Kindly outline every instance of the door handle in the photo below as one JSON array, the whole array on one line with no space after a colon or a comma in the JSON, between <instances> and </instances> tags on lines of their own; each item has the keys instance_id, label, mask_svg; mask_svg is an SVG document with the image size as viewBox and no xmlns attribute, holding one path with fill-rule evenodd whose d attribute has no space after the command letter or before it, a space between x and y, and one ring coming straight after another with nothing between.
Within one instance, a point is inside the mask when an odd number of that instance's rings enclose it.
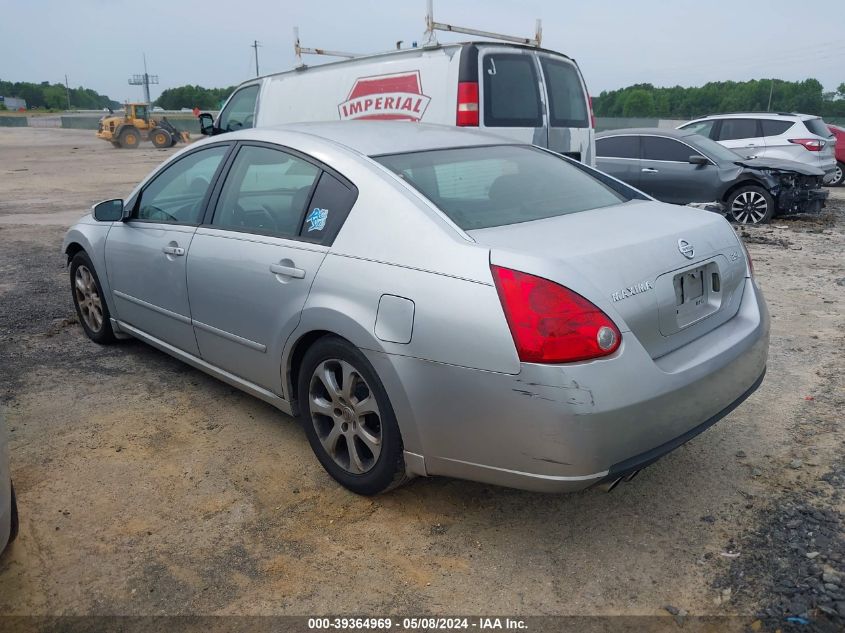
<instances>
[{"instance_id":1,"label":"door handle","mask_svg":"<svg viewBox=\"0 0 845 633\"><path fill-rule=\"evenodd\" d=\"M644 173L658 173L659 170L651 168L643 168L640 170Z\"/></svg>"},{"instance_id":2,"label":"door handle","mask_svg":"<svg viewBox=\"0 0 845 633\"><path fill-rule=\"evenodd\" d=\"M180 256L185 256L185 249L181 247L175 246L166 246L162 248L162 252L167 255Z\"/></svg>"},{"instance_id":3,"label":"door handle","mask_svg":"<svg viewBox=\"0 0 845 633\"><path fill-rule=\"evenodd\" d=\"M281 275L297 279L301 279L305 277L305 272L303 269L297 268L291 265L277 264L271 264L269 267L270 272L277 275Z\"/></svg>"}]
</instances>

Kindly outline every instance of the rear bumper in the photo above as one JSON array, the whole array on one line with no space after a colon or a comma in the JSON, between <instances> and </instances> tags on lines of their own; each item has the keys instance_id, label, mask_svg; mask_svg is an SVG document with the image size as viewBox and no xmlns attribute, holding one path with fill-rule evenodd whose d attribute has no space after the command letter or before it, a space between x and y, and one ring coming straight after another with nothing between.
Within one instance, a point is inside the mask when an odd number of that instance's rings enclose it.
<instances>
[{"instance_id":1,"label":"rear bumper","mask_svg":"<svg viewBox=\"0 0 845 633\"><path fill-rule=\"evenodd\" d=\"M613 465L608 469L608 475L599 483L616 481L634 473L652 464L665 455L689 441L709 428L717 422L729 414L750 396L763 382L765 375L765 367L763 372L754 384L723 410L712 416L699 425L661 445Z\"/></svg>"},{"instance_id":2,"label":"rear bumper","mask_svg":"<svg viewBox=\"0 0 845 633\"><path fill-rule=\"evenodd\" d=\"M747 281L738 315L702 337L658 359L652 359L631 334L623 335L623 346L611 357L586 363L554 366L523 364L519 375L480 371L397 356L369 353L391 395L400 425L414 424L421 446L405 448L423 456L425 474L445 475L524 489L554 492L578 490L644 467L703 431L733 410L759 386L765 371L768 351L769 317L762 295L752 280Z\"/></svg>"}]
</instances>

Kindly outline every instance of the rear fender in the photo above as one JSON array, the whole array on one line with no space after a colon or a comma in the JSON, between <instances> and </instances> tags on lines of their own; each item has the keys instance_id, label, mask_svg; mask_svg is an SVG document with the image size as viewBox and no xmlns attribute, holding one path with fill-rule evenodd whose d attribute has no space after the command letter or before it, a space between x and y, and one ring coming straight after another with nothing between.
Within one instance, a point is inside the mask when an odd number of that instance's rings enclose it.
<instances>
[{"instance_id":1,"label":"rear fender","mask_svg":"<svg viewBox=\"0 0 845 633\"><path fill-rule=\"evenodd\" d=\"M323 331L343 338L362 351L374 367L387 392L399 426L405 450L414 453L423 453L419 432L407 394L390 358L385 352L385 346L371 331L343 312L330 305L318 305L306 305L299 326L291 335L285 345L281 368L283 370L285 398L296 411L297 387L292 381L292 358L297 346L305 337L317 331Z\"/></svg>"}]
</instances>

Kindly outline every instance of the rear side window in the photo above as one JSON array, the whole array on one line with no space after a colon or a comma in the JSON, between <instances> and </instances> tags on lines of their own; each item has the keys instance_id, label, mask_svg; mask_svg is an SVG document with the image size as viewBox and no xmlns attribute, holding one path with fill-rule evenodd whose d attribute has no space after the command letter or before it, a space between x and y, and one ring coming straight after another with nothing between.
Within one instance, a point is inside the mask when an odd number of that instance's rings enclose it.
<instances>
[{"instance_id":1,"label":"rear side window","mask_svg":"<svg viewBox=\"0 0 845 633\"><path fill-rule=\"evenodd\" d=\"M302 228L300 233L303 238L325 244L329 244L333 241L349 213L357 198L357 191L329 173L323 172L306 212Z\"/></svg>"},{"instance_id":2,"label":"rear side window","mask_svg":"<svg viewBox=\"0 0 845 633\"><path fill-rule=\"evenodd\" d=\"M297 235L308 198L320 172L319 167L285 152L260 146L245 146L240 149L227 177L211 225L225 228L290 237Z\"/></svg>"},{"instance_id":3,"label":"rear side window","mask_svg":"<svg viewBox=\"0 0 845 633\"><path fill-rule=\"evenodd\" d=\"M528 55L501 54L485 56L483 61L484 111L484 125L491 127L542 127L542 118L537 73L533 57Z\"/></svg>"},{"instance_id":4,"label":"rear side window","mask_svg":"<svg viewBox=\"0 0 845 633\"><path fill-rule=\"evenodd\" d=\"M259 85L251 85L236 92L229 101L222 112L219 119L218 126L222 132L226 132L235 131L241 129L252 128L254 125L254 120L255 106L259 90Z\"/></svg>"},{"instance_id":5,"label":"rear side window","mask_svg":"<svg viewBox=\"0 0 845 633\"><path fill-rule=\"evenodd\" d=\"M833 135L832 133L825 124L821 118L815 118L804 121L804 124L811 133L824 138L828 138Z\"/></svg>"},{"instance_id":6,"label":"rear side window","mask_svg":"<svg viewBox=\"0 0 845 633\"><path fill-rule=\"evenodd\" d=\"M507 225L575 213L618 204L630 199L606 185L586 171L553 154L529 146L505 145L501 146L482 146L381 156L375 158L421 192L462 229L468 230Z\"/></svg>"},{"instance_id":7,"label":"rear side window","mask_svg":"<svg viewBox=\"0 0 845 633\"><path fill-rule=\"evenodd\" d=\"M723 119L721 123L721 127L718 140L735 140L759 137L760 133L758 130L758 121L753 119Z\"/></svg>"},{"instance_id":8,"label":"rear side window","mask_svg":"<svg viewBox=\"0 0 845 633\"><path fill-rule=\"evenodd\" d=\"M624 158L635 159L639 158L639 137L635 136L616 136L596 139L596 153L598 157L619 158Z\"/></svg>"},{"instance_id":9,"label":"rear side window","mask_svg":"<svg viewBox=\"0 0 845 633\"><path fill-rule=\"evenodd\" d=\"M699 155L699 153L688 146L678 141L669 138L649 136L642 136L642 154L643 160L667 161L688 163L691 155Z\"/></svg>"},{"instance_id":10,"label":"rear side window","mask_svg":"<svg viewBox=\"0 0 845 633\"><path fill-rule=\"evenodd\" d=\"M550 104L550 122L551 126L589 128L589 121L586 98L578 72L574 65L547 57L541 55L540 62L545 76Z\"/></svg>"},{"instance_id":11,"label":"rear side window","mask_svg":"<svg viewBox=\"0 0 845 633\"><path fill-rule=\"evenodd\" d=\"M793 121L770 120L761 120L763 136L769 137L770 136L776 136L782 134L794 125Z\"/></svg>"}]
</instances>

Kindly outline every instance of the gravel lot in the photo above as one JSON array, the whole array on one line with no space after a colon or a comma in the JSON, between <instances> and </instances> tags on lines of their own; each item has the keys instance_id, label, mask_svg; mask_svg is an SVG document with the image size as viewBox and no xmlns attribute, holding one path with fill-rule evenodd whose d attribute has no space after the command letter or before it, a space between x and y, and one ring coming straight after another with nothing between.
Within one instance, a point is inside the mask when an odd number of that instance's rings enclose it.
<instances>
[{"instance_id":1,"label":"gravel lot","mask_svg":"<svg viewBox=\"0 0 845 633\"><path fill-rule=\"evenodd\" d=\"M743 231L774 319L769 371L762 388L728 418L609 494L594 490L572 495L547 496L446 479L419 480L375 500L357 497L336 486L318 464L295 420L137 341L103 348L87 341L73 313L61 240L64 230L95 201L121 195L174 150L116 150L87 131L0 129L0 396L12 434L12 467L22 515L21 537L0 560L0 614L399 614L613 614L674 616L737 615L742 627L792 627L786 616L815 616L817 628L842 626L845 605L845 549L842 522L845 462L842 439L845 351L845 189L835 190L823 216L785 220Z\"/></svg>"}]
</instances>

